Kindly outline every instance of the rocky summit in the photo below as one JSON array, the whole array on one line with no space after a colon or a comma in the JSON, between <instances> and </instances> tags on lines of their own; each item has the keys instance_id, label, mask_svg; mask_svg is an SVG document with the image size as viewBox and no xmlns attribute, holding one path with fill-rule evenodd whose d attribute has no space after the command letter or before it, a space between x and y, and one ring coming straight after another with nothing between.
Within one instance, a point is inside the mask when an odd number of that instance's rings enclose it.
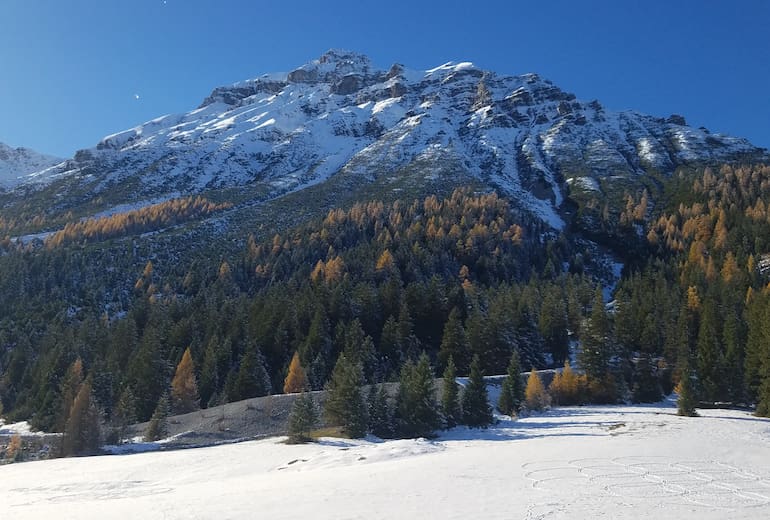
<instances>
[{"instance_id":1,"label":"rocky summit","mask_svg":"<svg viewBox=\"0 0 770 520\"><path fill-rule=\"evenodd\" d=\"M30 182L40 175L45 176L48 169L57 164L62 162L62 159L56 157L45 155L23 147L13 148L0 142L0 189L13 187L21 183Z\"/></svg>"},{"instance_id":2,"label":"rocky summit","mask_svg":"<svg viewBox=\"0 0 770 520\"><path fill-rule=\"evenodd\" d=\"M187 113L160 117L137 127L105 137L95 147L77 152L75 157L39 175L26 177L26 183L46 179L63 183L61 192L123 193L114 205L182 193L192 194L220 188L255 185L271 197L321 183L343 171L362 184L407 167L424 169L426 175L439 176L460 171L504 192L555 228L565 225L560 213L569 186L601 191L603 182L619 178L628 180L651 171L670 173L678 166L695 162L732 161L766 152L745 140L689 127L682 116L654 117L631 111L615 112L607 110L597 101L582 101L536 74L509 76L479 69L471 63L448 63L421 72L398 64L378 69L365 55L335 49L288 73L270 74L213 90L199 107Z\"/></svg>"}]
</instances>

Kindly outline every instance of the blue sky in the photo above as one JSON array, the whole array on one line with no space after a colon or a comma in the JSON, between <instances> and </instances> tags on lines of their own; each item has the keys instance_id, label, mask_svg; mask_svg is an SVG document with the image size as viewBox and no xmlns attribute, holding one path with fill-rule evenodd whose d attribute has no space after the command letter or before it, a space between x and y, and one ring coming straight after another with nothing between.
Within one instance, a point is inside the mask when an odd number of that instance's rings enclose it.
<instances>
[{"instance_id":1,"label":"blue sky","mask_svg":"<svg viewBox=\"0 0 770 520\"><path fill-rule=\"evenodd\" d=\"M654 115L684 114L690 124L748 138L756 144L770 148L770 1L646 0L448 2L391 0L387 2L295 0L291 1L222 0L3 0L0 10L0 142L69 157L78 149L94 146L102 137L167 113L184 112L196 107L214 87L272 72L290 70L335 47L366 53L383 69L396 61L421 70L449 61L472 61L478 66L508 75L535 71L583 99L598 99L610 109L634 109Z\"/></svg>"}]
</instances>

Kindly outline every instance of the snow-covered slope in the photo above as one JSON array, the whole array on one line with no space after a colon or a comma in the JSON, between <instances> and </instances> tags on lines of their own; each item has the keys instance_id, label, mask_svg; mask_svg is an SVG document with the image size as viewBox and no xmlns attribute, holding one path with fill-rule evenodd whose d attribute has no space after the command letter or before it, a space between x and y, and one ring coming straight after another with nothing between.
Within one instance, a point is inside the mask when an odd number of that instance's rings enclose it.
<instances>
[{"instance_id":1,"label":"snow-covered slope","mask_svg":"<svg viewBox=\"0 0 770 520\"><path fill-rule=\"evenodd\" d=\"M517 421L505 421L487 430L457 428L434 440L356 441L329 438L315 445L290 446L273 439L199 449L120 456L86 457L0 466L0 509L6 517L20 520L46 518L71 519L135 518L158 519L339 519L431 519L575 519L598 518L627 519L757 519L770 517L770 422L736 410L703 410L701 418L677 417L672 406L565 407Z\"/></svg>"},{"instance_id":2,"label":"snow-covered slope","mask_svg":"<svg viewBox=\"0 0 770 520\"><path fill-rule=\"evenodd\" d=\"M62 162L63 159L42 154L26 148L13 148L0 142L0 189L4 189L12 188L18 185L32 181L32 179L42 179L50 172L52 167Z\"/></svg>"},{"instance_id":3,"label":"snow-covered slope","mask_svg":"<svg viewBox=\"0 0 770 520\"><path fill-rule=\"evenodd\" d=\"M426 71L414 71L397 64L384 71L375 67L366 56L336 49L287 74L271 74L214 90L198 108L188 113L163 116L135 128L106 137L94 148L82 151L56 169L54 178L74 176L88 182L97 193L130 181L132 197L158 196L168 192L197 192L212 188L260 183L276 194L322 182L341 170L361 178L361 182L414 164L434 175L460 170L500 188L556 226L561 222L557 214L567 183L583 177L635 176L650 168L666 172L687 161L726 160L759 150L745 140L688 127L679 115L663 119L632 112L609 112L596 101L583 102L535 74L504 76L479 69L470 63L448 63Z\"/></svg>"}]
</instances>

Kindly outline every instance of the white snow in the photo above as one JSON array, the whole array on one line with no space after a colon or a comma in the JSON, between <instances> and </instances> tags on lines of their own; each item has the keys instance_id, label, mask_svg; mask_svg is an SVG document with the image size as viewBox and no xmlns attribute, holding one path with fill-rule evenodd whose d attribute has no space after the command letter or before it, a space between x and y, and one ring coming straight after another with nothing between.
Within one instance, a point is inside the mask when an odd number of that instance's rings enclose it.
<instances>
[{"instance_id":1,"label":"white snow","mask_svg":"<svg viewBox=\"0 0 770 520\"><path fill-rule=\"evenodd\" d=\"M516 421L505 420L486 430L456 428L435 439L385 441L324 439L318 444L290 446L273 439L199 449L21 463L0 468L3 483L0 504L3 516L20 520L45 518L76 519L131 518L160 519L342 518L551 519L605 518L620 519L757 519L770 517L770 422L736 410L704 410L699 418L679 418L670 403L653 406L579 407L558 409Z\"/></svg>"},{"instance_id":2,"label":"white snow","mask_svg":"<svg viewBox=\"0 0 770 520\"><path fill-rule=\"evenodd\" d=\"M0 435L6 436L11 435L16 435L16 434L28 436L33 435L44 435L44 433L34 431L28 422L24 421L15 423L7 424L4 423L3 419L0 419Z\"/></svg>"}]
</instances>

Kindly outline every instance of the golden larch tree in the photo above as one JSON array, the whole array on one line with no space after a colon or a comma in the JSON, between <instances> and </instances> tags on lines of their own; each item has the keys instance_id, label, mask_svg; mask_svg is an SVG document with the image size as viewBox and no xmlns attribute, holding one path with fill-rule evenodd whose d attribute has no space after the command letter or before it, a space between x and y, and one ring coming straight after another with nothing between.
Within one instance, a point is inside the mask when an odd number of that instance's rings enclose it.
<instances>
[{"instance_id":1,"label":"golden larch tree","mask_svg":"<svg viewBox=\"0 0 770 520\"><path fill-rule=\"evenodd\" d=\"M172 408L175 413L188 413L199 409L199 397L198 390L190 348L188 347L185 351L176 369L171 385Z\"/></svg>"},{"instance_id":2,"label":"golden larch tree","mask_svg":"<svg viewBox=\"0 0 770 520\"><path fill-rule=\"evenodd\" d=\"M309 390L310 386L306 373L300 362L299 354L295 352L289 366L288 373L285 379L284 386L284 393L297 393Z\"/></svg>"}]
</instances>

